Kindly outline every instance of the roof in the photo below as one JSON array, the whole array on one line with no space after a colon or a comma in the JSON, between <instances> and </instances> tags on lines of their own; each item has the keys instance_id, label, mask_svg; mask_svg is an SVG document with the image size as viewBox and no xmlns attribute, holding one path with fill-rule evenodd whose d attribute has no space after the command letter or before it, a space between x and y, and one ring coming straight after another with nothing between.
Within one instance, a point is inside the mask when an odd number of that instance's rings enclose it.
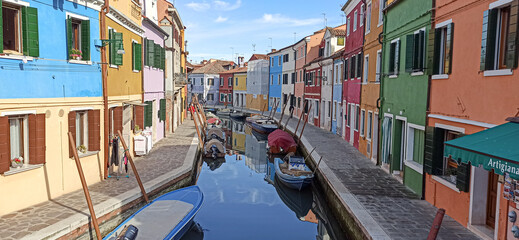
<instances>
[{"instance_id":1,"label":"roof","mask_svg":"<svg viewBox=\"0 0 519 240\"><path fill-rule=\"evenodd\" d=\"M225 71L221 63L217 62L211 62L213 63L209 63L201 67L195 69L192 73L194 74L198 73L205 74L217 74L221 72Z\"/></svg>"},{"instance_id":2,"label":"roof","mask_svg":"<svg viewBox=\"0 0 519 240\"><path fill-rule=\"evenodd\" d=\"M334 52L329 58L336 58L342 56L345 49L344 47Z\"/></svg>"},{"instance_id":3,"label":"roof","mask_svg":"<svg viewBox=\"0 0 519 240\"><path fill-rule=\"evenodd\" d=\"M263 54L253 54L249 60L250 61L258 59L262 59L267 60L270 58L267 55Z\"/></svg>"},{"instance_id":4,"label":"roof","mask_svg":"<svg viewBox=\"0 0 519 240\"><path fill-rule=\"evenodd\" d=\"M165 31L158 25L156 23L145 16L143 16L143 22L145 22L152 26L153 28L161 33L165 36L169 36L169 34Z\"/></svg>"},{"instance_id":5,"label":"roof","mask_svg":"<svg viewBox=\"0 0 519 240\"><path fill-rule=\"evenodd\" d=\"M226 74L241 73L246 73L248 68L246 67L240 67L238 68L232 69L227 71L223 71L219 73L221 74Z\"/></svg>"},{"instance_id":6,"label":"roof","mask_svg":"<svg viewBox=\"0 0 519 240\"><path fill-rule=\"evenodd\" d=\"M327 27L327 31L328 29L333 35L338 36L346 36L346 31L345 24L341 25L333 28L331 27Z\"/></svg>"}]
</instances>

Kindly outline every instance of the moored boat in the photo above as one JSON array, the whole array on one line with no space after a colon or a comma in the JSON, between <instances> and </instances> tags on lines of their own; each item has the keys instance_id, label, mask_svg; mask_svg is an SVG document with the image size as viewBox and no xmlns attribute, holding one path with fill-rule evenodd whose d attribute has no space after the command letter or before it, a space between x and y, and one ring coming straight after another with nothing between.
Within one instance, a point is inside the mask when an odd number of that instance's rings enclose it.
<instances>
[{"instance_id":1,"label":"moored boat","mask_svg":"<svg viewBox=\"0 0 519 240\"><path fill-rule=\"evenodd\" d=\"M231 110L229 109L221 109L217 111L216 114L216 115L221 116L229 116L231 112Z\"/></svg>"},{"instance_id":2,"label":"moored boat","mask_svg":"<svg viewBox=\"0 0 519 240\"><path fill-rule=\"evenodd\" d=\"M124 236L126 230L133 230L134 234L132 239L171 239L178 240L191 228L193 219L201 207L203 200L203 194L198 186L191 186L167 193L161 196L144 206L139 210L123 222L105 237L104 240L114 240Z\"/></svg>"},{"instance_id":3,"label":"moored boat","mask_svg":"<svg viewBox=\"0 0 519 240\"><path fill-rule=\"evenodd\" d=\"M267 134L268 134L278 129L278 126L276 125L274 120L257 120L250 117L247 118L247 122L252 128L252 129L260 133Z\"/></svg>"},{"instance_id":4,"label":"moored boat","mask_svg":"<svg viewBox=\"0 0 519 240\"><path fill-rule=\"evenodd\" d=\"M232 112L231 114L230 112L230 117L236 120L241 121L245 120L246 117L247 119L247 114L242 112Z\"/></svg>"},{"instance_id":5,"label":"moored boat","mask_svg":"<svg viewBox=\"0 0 519 240\"><path fill-rule=\"evenodd\" d=\"M290 134L280 129L277 129L268 135L268 148L270 153L273 154L286 154L291 153L289 152L295 153L297 149L297 144L293 138Z\"/></svg>"},{"instance_id":6,"label":"moored boat","mask_svg":"<svg viewBox=\"0 0 519 240\"><path fill-rule=\"evenodd\" d=\"M207 141L204 146L204 156L210 158L221 158L225 157L226 151L225 145L220 141L217 139L212 139L208 141Z\"/></svg>"},{"instance_id":7,"label":"moored boat","mask_svg":"<svg viewBox=\"0 0 519 240\"><path fill-rule=\"evenodd\" d=\"M313 179L314 175L310 169L305 164L303 167L304 170L293 170L295 169L290 170L288 166L289 164L284 162L281 158L275 158L274 167L275 167L276 175L280 181L282 183L288 187L298 190L300 190L310 185ZM292 156L289 158L293 159L298 158L302 157L296 157Z\"/></svg>"}]
</instances>

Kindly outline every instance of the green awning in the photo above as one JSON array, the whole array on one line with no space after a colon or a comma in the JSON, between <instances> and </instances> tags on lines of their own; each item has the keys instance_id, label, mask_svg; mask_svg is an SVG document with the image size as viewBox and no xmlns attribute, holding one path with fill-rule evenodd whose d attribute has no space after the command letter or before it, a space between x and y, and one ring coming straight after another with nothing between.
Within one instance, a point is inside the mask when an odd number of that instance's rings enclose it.
<instances>
[{"instance_id":1,"label":"green awning","mask_svg":"<svg viewBox=\"0 0 519 240\"><path fill-rule=\"evenodd\" d=\"M474 166L480 166L489 171L494 170L496 174L503 175L506 171L513 179L519 179L519 123L509 122L477 133L445 142L444 156L452 156L452 159L466 163L470 162Z\"/></svg>"}]
</instances>

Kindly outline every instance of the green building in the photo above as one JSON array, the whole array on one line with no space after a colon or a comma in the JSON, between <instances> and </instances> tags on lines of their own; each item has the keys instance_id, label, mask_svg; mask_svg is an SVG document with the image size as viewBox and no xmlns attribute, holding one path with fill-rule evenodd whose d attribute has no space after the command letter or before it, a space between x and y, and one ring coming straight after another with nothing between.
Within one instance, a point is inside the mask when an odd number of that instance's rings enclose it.
<instances>
[{"instance_id":1,"label":"green building","mask_svg":"<svg viewBox=\"0 0 519 240\"><path fill-rule=\"evenodd\" d=\"M435 46L428 46L431 21L432 0L386 0L384 12L382 76L380 105L382 128L381 127L380 162L382 167L398 178L402 180L404 184L418 194L422 196L423 181L424 146L428 92L429 70L433 65L428 53Z\"/></svg>"}]
</instances>

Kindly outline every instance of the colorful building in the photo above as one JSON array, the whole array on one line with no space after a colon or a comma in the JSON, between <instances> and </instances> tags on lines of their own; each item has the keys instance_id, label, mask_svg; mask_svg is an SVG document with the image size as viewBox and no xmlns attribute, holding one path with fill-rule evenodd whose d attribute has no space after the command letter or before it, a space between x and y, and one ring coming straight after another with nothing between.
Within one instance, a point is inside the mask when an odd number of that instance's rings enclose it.
<instances>
[{"instance_id":1,"label":"colorful building","mask_svg":"<svg viewBox=\"0 0 519 240\"><path fill-rule=\"evenodd\" d=\"M283 56L281 52L274 50L268 54L270 59L269 80L269 104L268 110L271 111L273 107L277 107L276 112L281 112L282 105L281 100L281 96L282 88L281 84L282 80L282 68Z\"/></svg>"},{"instance_id":2,"label":"colorful building","mask_svg":"<svg viewBox=\"0 0 519 240\"><path fill-rule=\"evenodd\" d=\"M347 118L343 120L343 124L345 132L345 139L352 145L357 148L359 147L360 128L361 126L360 93L363 64L364 60L362 50L364 38L364 10L365 6L361 0L353 0L347 2L342 9L346 16L347 21L346 28L346 39L344 55L345 67L347 72L343 86L343 111L347 114Z\"/></svg>"},{"instance_id":3,"label":"colorful building","mask_svg":"<svg viewBox=\"0 0 519 240\"><path fill-rule=\"evenodd\" d=\"M235 69L225 71L219 73L220 77L219 96L219 103L224 105L225 106L232 106L233 100L232 102L233 88L233 81Z\"/></svg>"},{"instance_id":4,"label":"colorful building","mask_svg":"<svg viewBox=\"0 0 519 240\"><path fill-rule=\"evenodd\" d=\"M0 202L0 216L53 199L82 188L72 154L75 148L80 150L79 155L87 183L93 184L103 180L103 169L104 149L102 145L104 123L102 115L103 107L103 94L101 72L101 56L96 45L96 40L100 39L99 16L102 3L90 3L86 5L82 2L61 1L53 6L40 1L24 0L26 1L0 1L3 23L0 27L0 80L3 84L0 90ZM73 134L75 146L69 144L68 132ZM21 160L21 165L18 169L11 160L17 159Z\"/></svg>"},{"instance_id":5,"label":"colorful building","mask_svg":"<svg viewBox=\"0 0 519 240\"><path fill-rule=\"evenodd\" d=\"M268 108L269 79L269 60L261 59L256 59L258 60L249 61L247 65L247 79L246 83L247 87L246 100L246 108L261 111L266 111Z\"/></svg>"},{"instance_id":6,"label":"colorful building","mask_svg":"<svg viewBox=\"0 0 519 240\"><path fill-rule=\"evenodd\" d=\"M294 85L297 77L295 73L295 51L292 45L279 50L282 56L282 69L281 96L281 100L280 107L283 107L283 105L287 105L284 111L285 114L290 114L290 106L294 106L295 102L294 91ZM280 110L283 111L283 109Z\"/></svg>"},{"instance_id":7,"label":"colorful building","mask_svg":"<svg viewBox=\"0 0 519 240\"><path fill-rule=\"evenodd\" d=\"M419 5L411 1L394 1L385 8L383 59L383 71L384 75L382 79L380 102L381 110L383 117L382 127L381 162L383 167L417 194L422 195L423 191L423 158L426 119L428 86L428 76L426 70L432 67L426 60L426 44L430 30L432 0L422 0Z\"/></svg>"},{"instance_id":8,"label":"colorful building","mask_svg":"<svg viewBox=\"0 0 519 240\"><path fill-rule=\"evenodd\" d=\"M343 93L342 95L343 86L342 86L345 75L344 74L344 63L342 57L344 53L344 48L335 52L331 57L333 60L333 90L332 97L333 101L332 108L331 131L336 134L343 136L342 126L344 115L343 117L342 100Z\"/></svg>"},{"instance_id":9,"label":"colorful building","mask_svg":"<svg viewBox=\"0 0 519 240\"><path fill-rule=\"evenodd\" d=\"M298 42L293 45L293 47L295 50L296 59L295 62L295 66L296 80L294 86L294 96L296 100L294 115L298 117L304 112L303 107L304 109L304 90L305 86L304 77L304 65L306 65L307 44L310 40L310 37L305 37Z\"/></svg>"},{"instance_id":10,"label":"colorful building","mask_svg":"<svg viewBox=\"0 0 519 240\"><path fill-rule=\"evenodd\" d=\"M320 115L321 95L321 88L323 76L322 71L321 57L319 57L304 66L304 70L306 82L304 92L304 98L307 103L312 106L312 110L309 113L308 122L313 125L319 127L321 114Z\"/></svg>"},{"instance_id":11,"label":"colorful building","mask_svg":"<svg viewBox=\"0 0 519 240\"><path fill-rule=\"evenodd\" d=\"M189 92L192 94L197 94L199 101L203 101L207 104L212 105L218 104L220 77L219 73L225 71L225 70L219 62L210 62L201 67L196 69L188 75L188 80L191 84L191 88Z\"/></svg>"},{"instance_id":12,"label":"colorful building","mask_svg":"<svg viewBox=\"0 0 519 240\"><path fill-rule=\"evenodd\" d=\"M246 102L247 86L247 67L240 67L235 69L234 76L233 97L233 106L236 107L245 107L246 105L245 100ZM244 137L243 140L244 142Z\"/></svg>"},{"instance_id":13,"label":"colorful building","mask_svg":"<svg viewBox=\"0 0 519 240\"><path fill-rule=\"evenodd\" d=\"M378 153L379 133L379 114L377 104L380 94L380 81L382 61L382 46L379 41L379 35L383 29L383 16L382 12L384 0L373 0L367 3L365 17L365 33L363 50L364 58L360 99L361 117L361 136L359 140L359 151L370 159L377 164ZM364 113L364 119L362 119L362 113Z\"/></svg>"},{"instance_id":14,"label":"colorful building","mask_svg":"<svg viewBox=\"0 0 519 240\"><path fill-rule=\"evenodd\" d=\"M428 46L434 46L431 60L433 64L431 71L429 106L425 139L425 153L423 167L425 174L425 200L439 208L444 208L451 217L485 239L515 239L511 228L518 223L511 223L508 218L510 212L518 214L516 192L513 185L518 179L517 137L519 124L517 118L507 119L516 116L519 97L512 89L518 89L518 77L517 68L518 54L516 46L518 1L465 1L450 5L444 0L437 0L435 4L446 6L437 9L435 15L434 30ZM476 142L483 143L467 146L467 142Z\"/></svg>"}]
</instances>

